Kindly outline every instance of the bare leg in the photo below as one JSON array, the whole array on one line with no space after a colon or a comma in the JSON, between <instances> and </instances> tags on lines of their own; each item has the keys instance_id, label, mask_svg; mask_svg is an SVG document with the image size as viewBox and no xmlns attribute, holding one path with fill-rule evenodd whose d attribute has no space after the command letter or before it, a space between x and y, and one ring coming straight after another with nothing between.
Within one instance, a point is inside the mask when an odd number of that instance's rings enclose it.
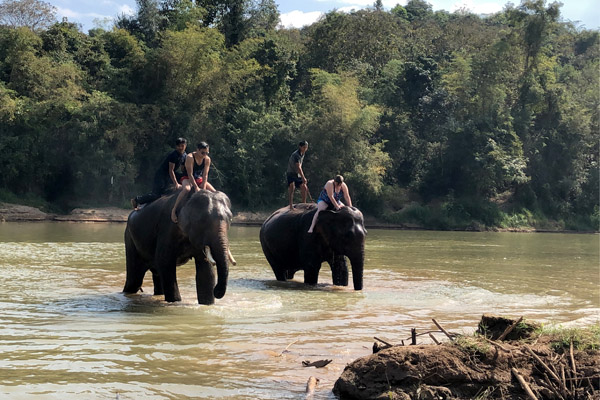
<instances>
[{"instance_id":1,"label":"bare leg","mask_svg":"<svg viewBox=\"0 0 600 400\"><path fill-rule=\"evenodd\" d=\"M206 190L213 191L211 192L216 192L216 190L208 181L206 184Z\"/></svg>"},{"instance_id":2,"label":"bare leg","mask_svg":"<svg viewBox=\"0 0 600 400\"><path fill-rule=\"evenodd\" d=\"M320 201L317 205L317 210L314 215L312 221L311 225L308 231L308 233L313 233L313 230L317 220L319 212L327 209L328 208L328 204L324 201Z\"/></svg>"},{"instance_id":3,"label":"bare leg","mask_svg":"<svg viewBox=\"0 0 600 400\"><path fill-rule=\"evenodd\" d=\"M293 182L288 186L289 198L289 207L291 211L293 208L293 199L295 187L295 183Z\"/></svg>"},{"instance_id":4,"label":"bare leg","mask_svg":"<svg viewBox=\"0 0 600 400\"><path fill-rule=\"evenodd\" d=\"M306 203L307 194L308 192L308 188L306 184L304 182L300 187L301 191L302 201L302 203Z\"/></svg>"},{"instance_id":5,"label":"bare leg","mask_svg":"<svg viewBox=\"0 0 600 400\"><path fill-rule=\"evenodd\" d=\"M172 222L177 223L178 221L176 211L177 213L177 208L182 199L188 194L191 189L191 184L188 178L187 180L182 181L182 187L181 191L178 196L172 210L171 214L171 218Z\"/></svg>"}]
</instances>

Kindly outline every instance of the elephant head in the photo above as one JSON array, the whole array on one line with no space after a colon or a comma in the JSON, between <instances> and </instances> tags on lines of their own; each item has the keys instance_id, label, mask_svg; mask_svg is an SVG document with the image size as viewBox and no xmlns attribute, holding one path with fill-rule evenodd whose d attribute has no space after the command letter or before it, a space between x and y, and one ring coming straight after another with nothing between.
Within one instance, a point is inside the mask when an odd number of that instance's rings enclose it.
<instances>
[{"instance_id":1,"label":"elephant head","mask_svg":"<svg viewBox=\"0 0 600 400\"><path fill-rule=\"evenodd\" d=\"M230 199L223 192L212 192L205 190L200 190L189 197L179 212L179 227L183 235L189 239L196 262L197 271L196 276L198 296L198 302L209 303L211 299L201 299L205 294L208 285L214 285L213 295L217 298L222 298L226 292L228 275L228 261L234 262L229 249L228 232L232 217ZM216 264L217 274L217 281L215 285L211 266L207 263L211 256L205 251L208 247Z\"/></svg>"},{"instance_id":2,"label":"elephant head","mask_svg":"<svg viewBox=\"0 0 600 400\"><path fill-rule=\"evenodd\" d=\"M353 285L355 290L362 290L363 284L364 254L364 249L365 237L367 232L364 226L364 221L362 213L356 207L344 207L337 211L326 210L319 213L318 220L314 231L327 248L330 248L334 254L334 264L332 268L334 284L339 285L348 285L348 276L344 256L348 257L352 267Z\"/></svg>"}]
</instances>

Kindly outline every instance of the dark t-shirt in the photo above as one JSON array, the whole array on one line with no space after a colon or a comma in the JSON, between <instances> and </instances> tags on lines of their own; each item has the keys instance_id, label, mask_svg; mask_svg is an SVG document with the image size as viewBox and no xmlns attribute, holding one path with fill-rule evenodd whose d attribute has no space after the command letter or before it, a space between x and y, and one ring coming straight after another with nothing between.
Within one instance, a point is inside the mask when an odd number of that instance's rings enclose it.
<instances>
[{"instance_id":1,"label":"dark t-shirt","mask_svg":"<svg viewBox=\"0 0 600 400\"><path fill-rule=\"evenodd\" d=\"M300 154L299 148L290 156L288 164L287 173L289 175L294 175L299 177L300 176L297 171L296 166L295 164L299 163L301 167L303 162L304 156L304 154Z\"/></svg>"},{"instance_id":2,"label":"dark t-shirt","mask_svg":"<svg viewBox=\"0 0 600 400\"><path fill-rule=\"evenodd\" d=\"M165 159L162 162L157 170L155 175L155 179L161 179L167 183L171 181L169 174L169 163L173 163L176 176L178 178L182 175L181 168L185 163L185 159L187 154L184 151L181 155L178 151L174 150L173 152L169 153Z\"/></svg>"}]
</instances>

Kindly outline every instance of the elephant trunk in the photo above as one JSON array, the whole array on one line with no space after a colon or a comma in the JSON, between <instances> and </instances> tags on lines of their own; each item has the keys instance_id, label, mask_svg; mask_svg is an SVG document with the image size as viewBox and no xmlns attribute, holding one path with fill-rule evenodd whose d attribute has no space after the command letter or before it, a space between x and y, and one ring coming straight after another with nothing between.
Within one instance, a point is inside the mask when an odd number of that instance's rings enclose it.
<instances>
[{"instance_id":1,"label":"elephant trunk","mask_svg":"<svg viewBox=\"0 0 600 400\"><path fill-rule=\"evenodd\" d=\"M349 256L349 258L351 263L352 271L353 285L355 290L362 290L363 286L363 280L364 258L364 246L361 246L357 251L357 252Z\"/></svg>"},{"instance_id":2,"label":"elephant trunk","mask_svg":"<svg viewBox=\"0 0 600 400\"><path fill-rule=\"evenodd\" d=\"M214 289L214 296L217 298L222 298L226 292L228 276L228 269L229 247L227 232L228 230L228 222L222 221L219 226L218 233L215 241L211 247L213 256L216 262L217 274L217 283Z\"/></svg>"}]
</instances>

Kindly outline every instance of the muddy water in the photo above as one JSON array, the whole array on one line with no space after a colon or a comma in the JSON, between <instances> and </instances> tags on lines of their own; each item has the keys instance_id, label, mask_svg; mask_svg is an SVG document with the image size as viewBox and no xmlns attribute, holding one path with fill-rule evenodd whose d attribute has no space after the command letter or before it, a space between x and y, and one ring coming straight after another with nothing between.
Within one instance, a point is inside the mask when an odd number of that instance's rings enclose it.
<instances>
[{"instance_id":1,"label":"muddy water","mask_svg":"<svg viewBox=\"0 0 600 400\"><path fill-rule=\"evenodd\" d=\"M374 335L396 343L410 336L410 328L433 329L432 317L453 331L472 331L482 313L498 313L515 317L522 316L562 325L590 325L600 316L599 238L595 235L419 232L371 230L368 236L364 291L330 286L331 274L324 265L318 288L308 289L301 284L302 273L297 273L296 282L277 283L259 247L258 228L233 227L229 236L238 266L231 269L227 295L213 306L196 306L193 263L180 267L177 275L184 302L172 306L151 295L153 286L148 278L143 294L127 297L119 293L124 282L123 224L28 224L0 223L0 399L141 399L223 398L228 399L301 399L310 375L320 378L316 399L332 399L331 388L347 362L371 352ZM303 368L302 360L333 359L325 369Z\"/></svg>"}]
</instances>

